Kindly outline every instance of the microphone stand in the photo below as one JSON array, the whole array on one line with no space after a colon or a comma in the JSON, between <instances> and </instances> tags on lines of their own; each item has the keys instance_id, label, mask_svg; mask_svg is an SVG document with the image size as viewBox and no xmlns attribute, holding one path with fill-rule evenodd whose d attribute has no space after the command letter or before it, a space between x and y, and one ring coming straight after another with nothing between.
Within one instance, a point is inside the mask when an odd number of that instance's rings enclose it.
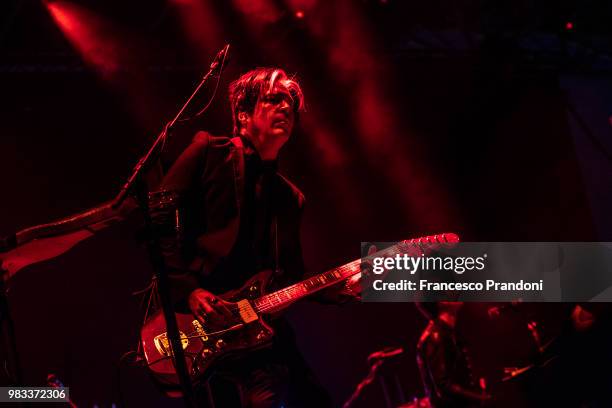
<instances>
[{"instance_id":1,"label":"microphone stand","mask_svg":"<svg viewBox=\"0 0 612 408\"><path fill-rule=\"evenodd\" d=\"M342 406L342 408L350 408L361 394L364 388L374 382L377 376L379 370L385 361L390 358L394 357L403 353L405 351L401 348L388 347L380 351L370 354L367 361L370 366L367 376L357 385L352 395L346 400ZM389 396L385 385L383 381L383 392L385 396L387 407L392 407Z\"/></svg>"},{"instance_id":2,"label":"microphone stand","mask_svg":"<svg viewBox=\"0 0 612 408\"><path fill-rule=\"evenodd\" d=\"M193 390L186 364L173 308L171 301L166 268L157 237L152 234L151 222L148 212L148 191L142 176L155 160L164 144L168 132L182 116L191 102L212 75L216 69L222 70L226 60L230 46L228 43L217 55L199 84L172 120L168 122L146 153L137 163L128 179L114 199L97 207L52 223L27 228L5 237L0 237L0 253L7 252L34 240L68 233L121 215L123 210L122 206L130 194L135 195L145 216L145 229L149 232L148 249L150 258L157 281L157 290L162 306L165 318L171 353L176 371L181 384L185 405L189 408L196 406ZM10 267L5 270L0 259L0 323L6 322L8 327L4 330L14 367L13 381L18 385L21 379L13 330L6 299L5 282L11 275Z\"/></svg>"},{"instance_id":3,"label":"microphone stand","mask_svg":"<svg viewBox=\"0 0 612 408\"><path fill-rule=\"evenodd\" d=\"M128 195L132 190L138 179L142 174L144 169L148 167L154 159L158 149L162 146L167 134L168 130L171 129L180 118L198 92L207 81L214 71L220 64L223 68L229 50L230 44L226 44L226 46L218 53L209 70L204 76L199 84L191 95L175 116L164 128L145 155L139 160L134 168L132 173L113 201L112 207L116 208L120 206Z\"/></svg>"},{"instance_id":4,"label":"microphone stand","mask_svg":"<svg viewBox=\"0 0 612 408\"><path fill-rule=\"evenodd\" d=\"M164 314L171 352L175 369L181 385L185 406L189 408L197 407L193 388L186 363L171 299L166 266L162 255L157 237L152 233L151 222L148 210L148 193L146 184L142 176L156 158L164 142L168 132L181 117L190 103L202 87L217 68L224 65L229 48L228 43L217 55L210 68L194 91L172 120L167 124L147 152L137 163L132 173L113 201L110 207L119 208L129 194L134 193L143 211L148 238L147 247L150 259L157 281L157 290Z\"/></svg>"}]
</instances>

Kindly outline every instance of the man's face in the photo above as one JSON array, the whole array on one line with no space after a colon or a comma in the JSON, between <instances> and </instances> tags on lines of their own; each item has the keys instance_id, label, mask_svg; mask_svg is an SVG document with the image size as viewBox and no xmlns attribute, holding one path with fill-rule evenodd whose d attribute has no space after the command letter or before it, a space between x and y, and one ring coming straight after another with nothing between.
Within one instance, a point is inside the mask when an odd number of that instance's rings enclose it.
<instances>
[{"instance_id":1,"label":"man's face","mask_svg":"<svg viewBox=\"0 0 612 408\"><path fill-rule=\"evenodd\" d=\"M281 85L276 84L271 90L260 96L248 123L247 128L248 133L265 143L283 143L287 141L293 129L295 118L295 114L293 108L293 99L287 89Z\"/></svg>"}]
</instances>

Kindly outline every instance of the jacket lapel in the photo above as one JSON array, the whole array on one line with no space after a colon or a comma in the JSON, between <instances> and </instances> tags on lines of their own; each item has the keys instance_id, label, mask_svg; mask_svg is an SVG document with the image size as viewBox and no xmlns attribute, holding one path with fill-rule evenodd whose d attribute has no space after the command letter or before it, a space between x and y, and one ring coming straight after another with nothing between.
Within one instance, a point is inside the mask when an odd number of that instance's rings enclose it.
<instances>
[{"instance_id":1,"label":"jacket lapel","mask_svg":"<svg viewBox=\"0 0 612 408\"><path fill-rule=\"evenodd\" d=\"M244 198L245 178L245 170L244 147L240 137L235 137L231 139L232 145L232 157L234 176L234 181L236 201L238 214L238 218L240 218Z\"/></svg>"}]
</instances>

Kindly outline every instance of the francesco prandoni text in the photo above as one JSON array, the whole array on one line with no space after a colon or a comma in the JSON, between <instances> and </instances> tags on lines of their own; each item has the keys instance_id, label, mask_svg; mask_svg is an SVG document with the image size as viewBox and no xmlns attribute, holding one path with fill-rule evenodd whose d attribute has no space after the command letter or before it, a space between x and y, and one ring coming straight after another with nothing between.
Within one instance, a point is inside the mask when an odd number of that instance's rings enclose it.
<instances>
[{"instance_id":1,"label":"francesco prandoni text","mask_svg":"<svg viewBox=\"0 0 612 408\"><path fill-rule=\"evenodd\" d=\"M444 257L410 256L406 254L401 255L397 254L393 257L373 257L372 264L372 273L379 275L391 270L405 271L413 275L418 271L452 271L459 275L467 271L480 271L485 270L487 254L479 257ZM373 280L373 289L377 291L480 291L543 291L543 280L528 282L521 280L513 282L498 282L492 279L488 279L483 282L449 282L429 281L425 279L414 281L403 279L397 282L385 282L381 279Z\"/></svg>"},{"instance_id":2,"label":"francesco prandoni text","mask_svg":"<svg viewBox=\"0 0 612 408\"><path fill-rule=\"evenodd\" d=\"M398 282L385 282L381 280L375 280L373 283L374 290L381 291L414 291L418 290L423 291L480 291L484 290L491 291L543 291L543 279L538 282L525 282L523 279L515 282L497 282L490 279L484 282L434 282L422 279L417 282L404 279Z\"/></svg>"}]
</instances>

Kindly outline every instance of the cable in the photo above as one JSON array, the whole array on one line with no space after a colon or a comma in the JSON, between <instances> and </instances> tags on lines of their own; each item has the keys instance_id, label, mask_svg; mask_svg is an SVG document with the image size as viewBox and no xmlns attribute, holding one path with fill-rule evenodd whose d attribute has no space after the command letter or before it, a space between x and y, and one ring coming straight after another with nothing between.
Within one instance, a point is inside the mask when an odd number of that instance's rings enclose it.
<instances>
[{"instance_id":1,"label":"cable","mask_svg":"<svg viewBox=\"0 0 612 408\"><path fill-rule=\"evenodd\" d=\"M221 77L225 64L227 56L227 53L225 53L221 62L219 72L217 76L217 80L214 87L213 92L209 100L203 108L194 115L184 119L180 119L176 121L181 123L189 121L202 115L210 106L216 95L220 82Z\"/></svg>"},{"instance_id":2,"label":"cable","mask_svg":"<svg viewBox=\"0 0 612 408\"><path fill-rule=\"evenodd\" d=\"M145 360L142 359L138 360L139 355L138 351L131 350L125 353L120 357L117 365L116 374L117 383L116 384L118 403L119 407L123 407L127 406L124 401L124 396L122 390L121 377L121 373L122 365L128 357L132 355L136 356L136 360L133 361L132 364L137 365L142 365L141 362Z\"/></svg>"}]
</instances>

